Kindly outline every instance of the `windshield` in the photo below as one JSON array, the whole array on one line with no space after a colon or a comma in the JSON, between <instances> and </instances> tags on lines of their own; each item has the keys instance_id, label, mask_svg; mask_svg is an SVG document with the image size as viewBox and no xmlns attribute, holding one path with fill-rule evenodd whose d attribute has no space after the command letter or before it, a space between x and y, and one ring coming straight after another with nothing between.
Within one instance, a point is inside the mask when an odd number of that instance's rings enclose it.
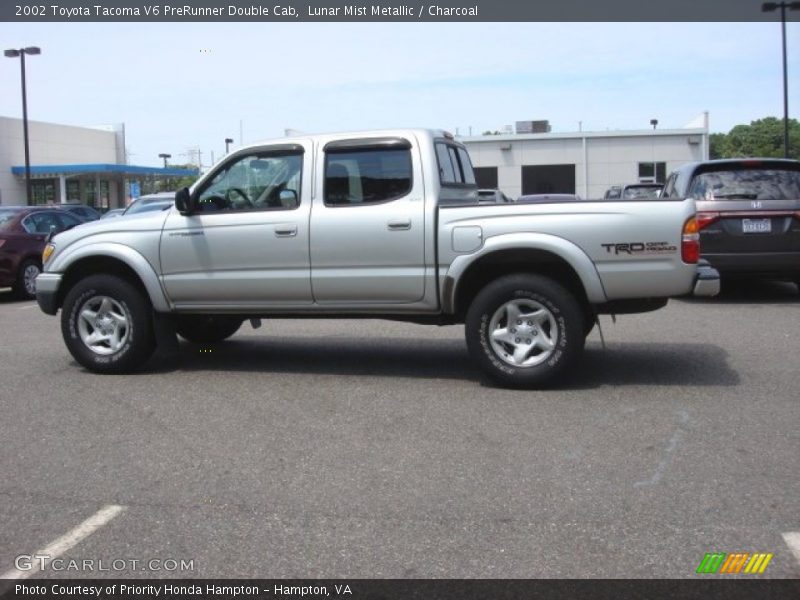
<instances>
[{"instance_id":1,"label":"windshield","mask_svg":"<svg viewBox=\"0 0 800 600\"><path fill-rule=\"evenodd\" d=\"M785 169L752 169L723 170L701 173L694 178L689 190L688 195L696 200L737 199L748 200L773 200L800 199L800 171Z\"/></svg>"}]
</instances>

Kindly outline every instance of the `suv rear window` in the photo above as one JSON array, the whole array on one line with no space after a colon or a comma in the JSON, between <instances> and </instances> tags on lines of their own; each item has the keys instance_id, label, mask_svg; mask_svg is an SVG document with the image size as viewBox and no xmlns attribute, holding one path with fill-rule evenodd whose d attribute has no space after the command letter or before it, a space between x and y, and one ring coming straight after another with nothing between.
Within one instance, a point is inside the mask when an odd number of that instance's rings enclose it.
<instances>
[{"instance_id":1,"label":"suv rear window","mask_svg":"<svg viewBox=\"0 0 800 600\"><path fill-rule=\"evenodd\" d=\"M800 170L769 168L746 167L728 170L719 170L704 172L694 176L687 195L697 200L775 200L800 199Z\"/></svg>"}]
</instances>

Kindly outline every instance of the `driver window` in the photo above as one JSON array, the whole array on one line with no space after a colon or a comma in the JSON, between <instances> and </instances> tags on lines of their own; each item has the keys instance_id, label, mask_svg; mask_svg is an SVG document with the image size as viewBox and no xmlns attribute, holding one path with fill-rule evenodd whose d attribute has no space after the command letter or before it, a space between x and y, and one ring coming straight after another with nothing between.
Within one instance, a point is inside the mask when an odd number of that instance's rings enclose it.
<instances>
[{"instance_id":1,"label":"driver window","mask_svg":"<svg viewBox=\"0 0 800 600\"><path fill-rule=\"evenodd\" d=\"M198 211L204 213L261 210L289 210L299 207L302 169L302 154L296 153L279 154L273 153L264 153L244 156L224 167L200 192L198 198Z\"/></svg>"}]
</instances>

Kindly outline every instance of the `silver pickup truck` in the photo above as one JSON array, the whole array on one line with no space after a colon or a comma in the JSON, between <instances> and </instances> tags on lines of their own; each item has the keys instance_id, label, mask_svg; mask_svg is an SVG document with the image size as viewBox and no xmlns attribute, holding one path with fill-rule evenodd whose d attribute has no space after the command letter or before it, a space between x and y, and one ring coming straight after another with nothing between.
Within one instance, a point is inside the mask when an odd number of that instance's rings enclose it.
<instances>
[{"instance_id":1,"label":"silver pickup truck","mask_svg":"<svg viewBox=\"0 0 800 600\"><path fill-rule=\"evenodd\" d=\"M476 362L498 383L514 387L545 386L577 361L598 314L643 312L660 308L673 296L717 294L719 274L699 261L699 245L693 200L626 202L591 201L533 204L479 204L471 162L466 149L445 131L393 130L281 139L243 148L225 157L191 188L178 191L173 209L144 216L93 222L55 236L43 251L43 272L37 279L37 301L44 312L53 315L61 308L62 333L69 351L80 364L93 371L115 374L143 365L158 344L176 347L176 333L192 343L217 343L233 335L247 318L256 326L261 318L318 317L383 318L441 325L465 323L467 345Z\"/></svg>"}]
</instances>

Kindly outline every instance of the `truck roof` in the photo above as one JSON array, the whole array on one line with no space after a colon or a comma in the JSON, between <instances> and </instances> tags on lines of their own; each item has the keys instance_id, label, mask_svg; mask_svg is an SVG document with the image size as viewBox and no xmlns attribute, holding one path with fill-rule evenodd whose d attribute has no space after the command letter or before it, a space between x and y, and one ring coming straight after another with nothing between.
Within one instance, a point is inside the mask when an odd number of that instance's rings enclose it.
<instances>
[{"instance_id":1,"label":"truck roof","mask_svg":"<svg viewBox=\"0 0 800 600\"><path fill-rule=\"evenodd\" d=\"M456 141L454 135L442 129L418 128L397 128L395 129L362 130L294 135L290 137L266 139L251 143L236 149L236 153L271 144L291 144L311 139L320 143L346 138L398 137L411 137L424 140L432 140L436 138L447 138Z\"/></svg>"}]
</instances>

